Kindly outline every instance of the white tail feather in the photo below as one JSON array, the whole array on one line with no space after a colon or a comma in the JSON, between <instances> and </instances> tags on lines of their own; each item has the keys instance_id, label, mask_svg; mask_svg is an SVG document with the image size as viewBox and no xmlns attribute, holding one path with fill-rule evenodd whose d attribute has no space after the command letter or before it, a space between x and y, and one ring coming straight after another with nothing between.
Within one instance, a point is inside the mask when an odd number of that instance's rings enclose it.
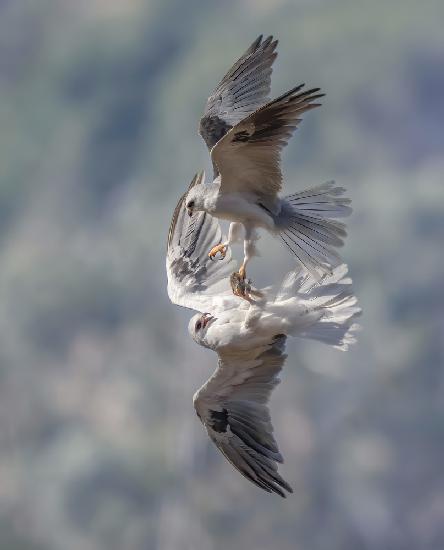
<instances>
[{"instance_id":1,"label":"white tail feather","mask_svg":"<svg viewBox=\"0 0 444 550\"><path fill-rule=\"evenodd\" d=\"M362 310L357 304L357 299L353 294L351 277L347 277L348 268L346 264L342 264L333 269L332 273L322 277L320 281L315 280L304 270L290 273L284 281L276 297L275 304L293 298L297 298L298 302L303 304L306 309L307 323L301 331L300 323L295 323L293 335L320 341L344 351L357 340L354 334L360 327L354 320L360 315Z\"/></svg>"},{"instance_id":2,"label":"white tail feather","mask_svg":"<svg viewBox=\"0 0 444 550\"><path fill-rule=\"evenodd\" d=\"M342 263L336 248L343 246L343 239L346 235L345 225L334 219L348 216L351 212L350 200L342 195L346 189L335 186L334 182L328 182L323 185L288 196L282 199L280 212L274 219L276 228L282 241L298 259L301 264L311 273L314 278L319 280L322 274L331 272L331 268Z\"/></svg>"}]
</instances>

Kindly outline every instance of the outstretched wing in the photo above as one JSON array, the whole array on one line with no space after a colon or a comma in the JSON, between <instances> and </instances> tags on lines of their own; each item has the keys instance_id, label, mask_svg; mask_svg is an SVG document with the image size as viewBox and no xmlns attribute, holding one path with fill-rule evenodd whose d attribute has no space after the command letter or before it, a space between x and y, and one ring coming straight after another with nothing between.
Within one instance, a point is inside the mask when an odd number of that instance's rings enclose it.
<instances>
[{"instance_id":1,"label":"outstretched wing","mask_svg":"<svg viewBox=\"0 0 444 550\"><path fill-rule=\"evenodd\" d=\"M270 91L272 65L277 55L275 51L278 42L270 36L263 41L260 35L226 74L207 101L205 112L200 121L199 132L210 150L227 132L232 127L269 100L268 95Z\"/></svg>"},{"instance_id":2,"label":"outstretched wing","mask_svg":"<svg viewBox=\"0 0 444 550\"><path fill-rule=\"evenodd\" d=\"M286 359L284 352L286 337L278 334L266 346L232 354L220 353L218 368L209 380L196 393L193 400L196 411L212 440L227 459L237 470L253 483L268 492L274 492L285 498L285 490L292 493L292 488L277 472L277 463L282 463L283 459L273 435L273 428L267 404L272 391L279 382L278 375Z\"/></svg>"},{"instance_id":3,"label":"outstretched wing","mask_svg":"<svg viewBox=\"0 0 444 550\"><path fill-rule=\"evenodd\" d=\"M215 146L211 152L212 160L221 176L221 192L250 192L265 200L273 200L282 187L281 159L281 152L300 122L303 113L320 105L314 101L324 96L317 88L301 92L304 84L298 86L260 108L232 128Z\"/></svg>"},{"instance_id":4,"label":"outstretched wing","mask_svg":"<svg viewBox=\"0 0 444 550\"><path fill-rule=\"evenodd\" d=\"M203 172L195 175L187 191L181 198L176 206L170 226L168 237L166 265L168 281L168 295L173 303L203 312L212 312L215 297L233 296L229 283L229 275L236 269L236 263L231 257L229 249L224 260L212 261L208 257L208 252L215 245L221 242L222 238L221 228L217 219L204 212L196 212L189 218L184 202L189 189L195 185L203 182L205 178Z\"/></svg>"}]
</instances>

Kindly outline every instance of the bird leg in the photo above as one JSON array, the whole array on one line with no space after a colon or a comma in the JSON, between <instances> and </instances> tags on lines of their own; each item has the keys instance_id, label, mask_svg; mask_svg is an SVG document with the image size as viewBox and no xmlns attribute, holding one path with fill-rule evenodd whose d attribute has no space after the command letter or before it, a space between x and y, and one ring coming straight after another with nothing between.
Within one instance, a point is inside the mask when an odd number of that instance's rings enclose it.
<instances>
[{"instance_id":1,"label":"bird leg","mask_svg":"<svg viewBox=\"0 0 444 550\"><path fill-rule=\"evenodd\" d=\"M223 260L227 254L228 250L228 247L235 243L239 242L241 238L242 224L238 222L231 222L228 231L228 237L226 242L218 244L212 248L208 254L208 256L212 261L220 252L220 260Z\"/></svg>"},{"instance_id":2,"label":"bird leg","mask_svg":"<svg viewBox=\"0 0 444 550\"><path fill-rule=\"evenodd\" d=\"M213 247L208 254L208 257L213 261L219 252L221 255L220 259L224 259L226 255L228 248L228 244L230 243L226 242L228 243L221 243Z\"/></svg>"},{"instance_id":3,"label":"bird leg","mask_svg":"<svg viewBox=\"0 0 444 550\"><path fill-rule=\"evenodd\" d=\"M232 288L233 294L249 301L251 301L251 295L259 296L261 294L252 289L250 280L246 278L246 268L247 264L252 257L257 254L254 243L257 238L254 231L251 227L245 226L244 251L244 259L237 273L233 273L230 278L230 283Z\"/></svg>"},{"instance_id":4,"label":"bird leg","mask_svg":"<svg viewBox=\"0 0 444 550\"><path fill-rule=\"evenodd\" d=\"M234 295L244 299L251 303L259 301L264 298L264 294L258 290L253 288L251 284L251 280L242 277L239 269L239 272L234 272L230 277L230 284Z\"/></svg>"}]
</instances>

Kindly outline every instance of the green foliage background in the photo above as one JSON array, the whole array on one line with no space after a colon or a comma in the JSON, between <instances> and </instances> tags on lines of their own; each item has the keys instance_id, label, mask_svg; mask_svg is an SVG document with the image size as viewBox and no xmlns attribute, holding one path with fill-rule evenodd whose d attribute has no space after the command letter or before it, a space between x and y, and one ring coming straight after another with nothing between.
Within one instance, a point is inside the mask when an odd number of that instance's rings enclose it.
<instances>
[{"instance_id":1,"label":"green foliage background","mask_svg":"<svg viewBox=\"0 0 444 550\"><path fill-rule=\"evenodd\" d=\"M444 59L444 2L403 0L245 0L218 2L198 0L1 0L0 13L0 550L233 550L241 548L292 550L441 550L444 546L444 375L444 198L443 183ZM195 130L207 96L227 67L259 33L273 34L281 40L271 88L274 96L302 81L327 91L323 108L308 114L285 153L286 189L294 190L333 179L347 187L355 207L344 252L365 314L358 345L346 355L312 342L291 342L283 383L273 395L272 410L277 437L287 462L281 470L296 491L286 502L260 491L238 476L209 443L192 407L191 396L215 366L215 356L195 346L185 333L189 313L173 307L167 300L164 267L166 231L177 199L196 171L209 166L208 155ZM285 250L263 238L264 255L251 266L257 283L279 279L293 264Z\"/></svg>"}]
</instances>

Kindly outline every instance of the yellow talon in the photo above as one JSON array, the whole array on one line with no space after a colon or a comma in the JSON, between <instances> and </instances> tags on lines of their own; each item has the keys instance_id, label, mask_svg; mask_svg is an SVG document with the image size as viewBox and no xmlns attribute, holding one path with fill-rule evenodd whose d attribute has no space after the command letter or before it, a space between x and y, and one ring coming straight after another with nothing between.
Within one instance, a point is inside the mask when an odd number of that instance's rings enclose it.
<instances>
[{"instance_id":1,"label":"yellow talon","mask_svg":"<svg viewBox=\"0 0 444 550\"><path fill-rule=\"evenodd\" d=\"M223 244L220 244L213 247L208 254L208 257L212 260L215 258L218 253L222 254L220 259L224 259L226 255L228 247Z\"/></svg>"},{"instance_id":2,"label":"yellow talon","mask_svg":"<svg viewBox=\"0 0 444 550\"><path fill-rule=\"evenodd\" d=\"M241 265L241 266L238 273L241 279L245 280L246 278L246 270L244 265Z\"/></svg>"}]
</instances>

